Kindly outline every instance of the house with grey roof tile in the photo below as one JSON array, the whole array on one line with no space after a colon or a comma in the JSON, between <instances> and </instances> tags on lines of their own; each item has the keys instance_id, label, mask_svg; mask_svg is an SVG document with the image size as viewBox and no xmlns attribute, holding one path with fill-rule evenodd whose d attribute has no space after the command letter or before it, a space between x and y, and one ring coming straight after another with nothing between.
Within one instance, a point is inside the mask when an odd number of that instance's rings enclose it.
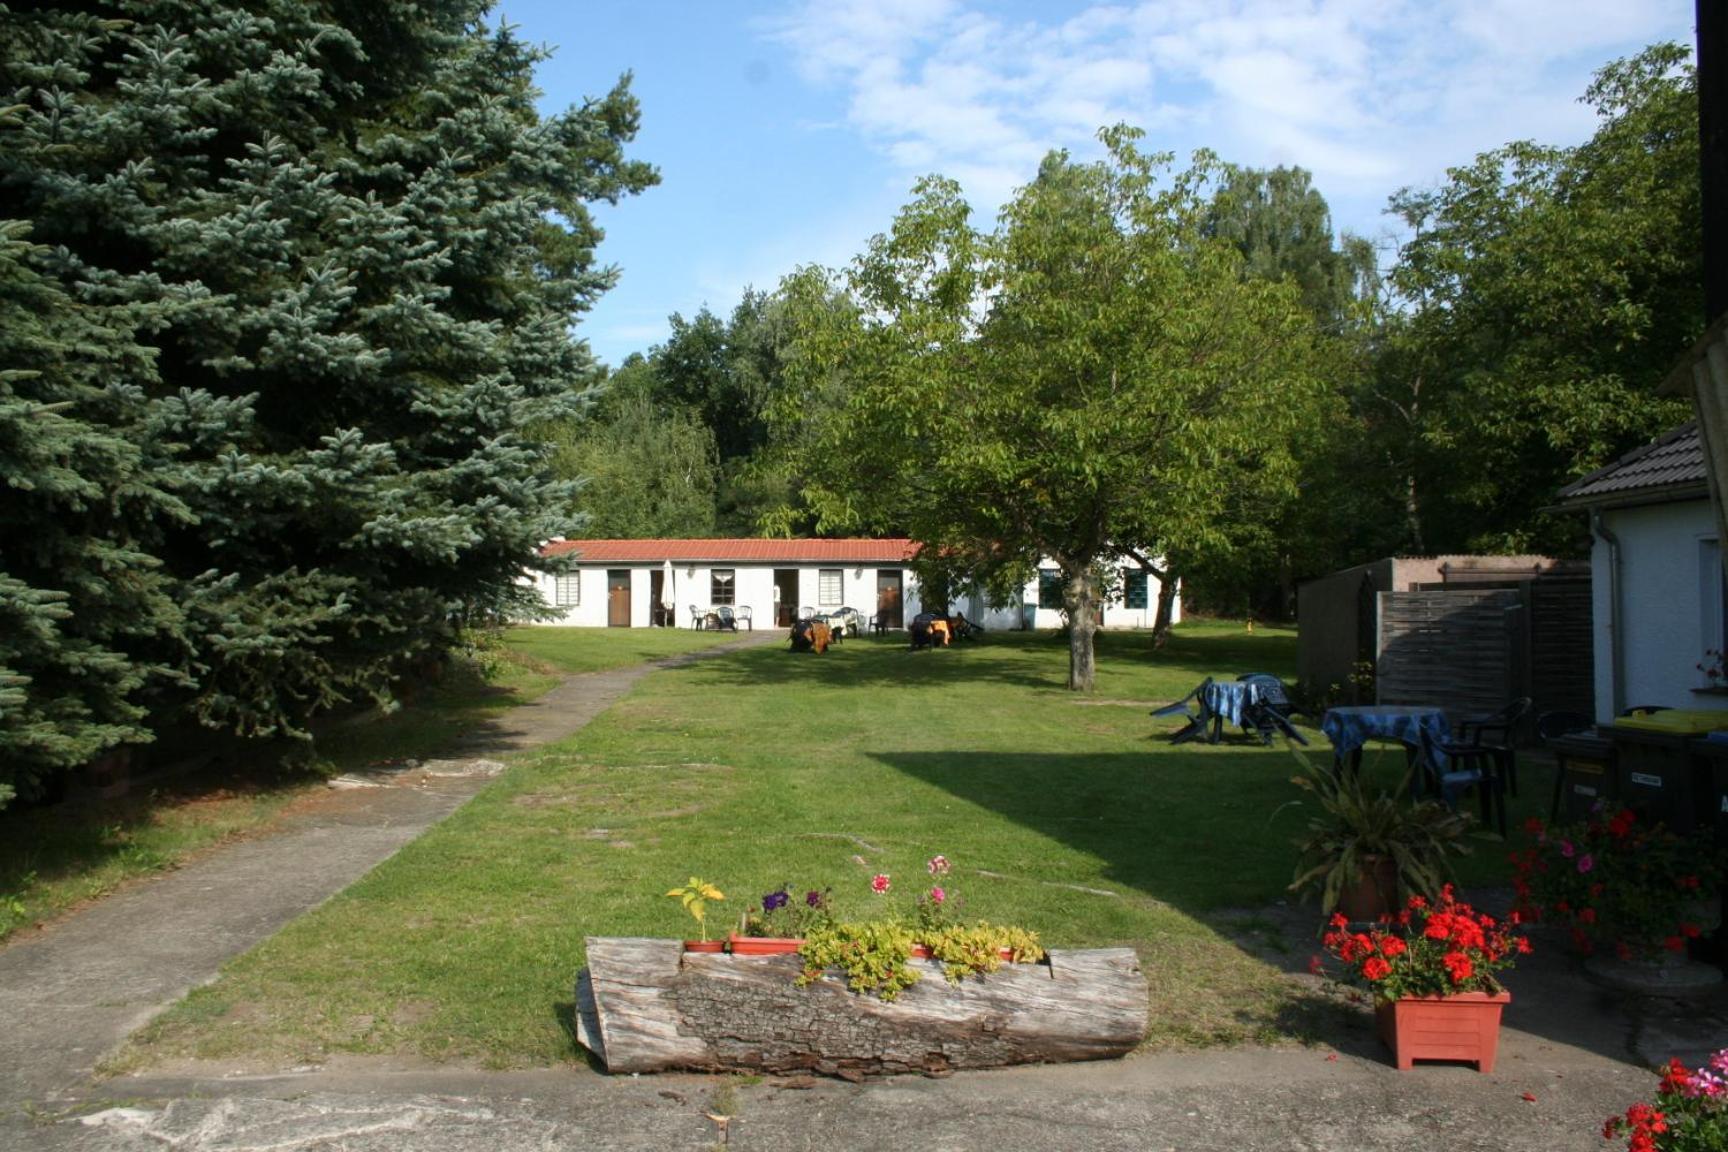
<instances>
[{"instance_id":1,"label":"house with grey roof tile","mask_svg":"<svg viewBox=\"0 0 1728 1152\"><path fill-rule=\"evenodd\" d=\"M1728 624L1719 533L1710 503L1703 453L1696 423L1687 423L1560 490L1559 506L1588 514L1592 533L1593 611L1596 719L1607 722L1628 706L1653 705L1697 709L1728 708L1728 681L1708 676L1704 668L1721 667L1722 653L1728 650Z\"/></svg>"}]
</instances>

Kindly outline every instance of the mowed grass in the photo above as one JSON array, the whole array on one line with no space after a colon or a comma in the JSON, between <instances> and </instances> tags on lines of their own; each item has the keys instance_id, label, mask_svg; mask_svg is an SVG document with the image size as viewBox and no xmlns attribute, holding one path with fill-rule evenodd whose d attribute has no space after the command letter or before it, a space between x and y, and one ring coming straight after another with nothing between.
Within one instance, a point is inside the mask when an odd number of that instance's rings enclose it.
<instances>
[{"instance_id":1,"label":"mowed grass","mask_svg":"<svg viewBox=\"0 0 1728 1152\"><path fill-rule=\"evenodd\" d=\"M443 682L417 691L406 706L388 714L370 713L324 727L316 742L320 772L283 773L270 769L262 756L240 768L225 763L197 773L139 785L128 795L108 801L76 801L43 808L14 807L0 813L0 942L26 928L48 922L76 906L107 895L131 880L175 867L223 842L267 831L287 807L309 791L322 788L324 778L386 758L427 758L465 731L548 690L559 678L552 670L512 655L488 681L459 664Z\"/></svg>"},{"instance_id":2,"label":"mowed grass","mask_svg":"<svg viewBox=\"0 0 1728 1152\"><path fill-rule=\"evenodd\" d=\"M503 642L507 650L565 674L577 674L608 670L704 649L750 636L750 631L730 632L672 628L634 629L611 629L547 626L530 626L511 629L505 633Z\"/></svg>"},{"instance_id":3,"label":"mowed grass","mask_svg":"<svg viewBox=\"0 0 1728 1152\"><path fill-rule=\"evenodd\" d=\"M589 935L694 935L695 926L664 893L694 873L726 891L711 930L780 883L833 888L844 912L866 916L911 903L930 854L947 854L968 915L1035 928L1050 946L1134 946L1151 985L1152 1046L1303 1039L1314 1005L1301 984L1233 942L1222 910L1259 908L1286 899L1296 837L1307 819L1290 750L1233 740L1218 746L1170 745L1173 722L1149 720L1148 709L1184 695L1203 676L1262 670L1291 675L1295 640L1289 631L1191 623L1161 652L1143 634L1101 636L1098 693L1084 698L1065 691L1066 647L1056 636L1001 633L947 651L908 653L901 642L860 639L818 657L768 645L657 673L572 740L516 758L508 772L463 809L346 892L266 942L137 1036L116 1068L178 1058L220 1059L235 1068L321 1061L334 1053L378 1053L511 1068L579 1060L569 1029L573 986ZM1504 847L1488 841L1474 867L1497 876ZM868 894L867 879L880 870L894 879L887 900ZM1402 756L1370 757L1369 770L1393 780ZM1280 942L1299 961L1314 945L1305 939ZM1524 797L1547 794L1533 770Z\"/></svg>"}]
</instances>

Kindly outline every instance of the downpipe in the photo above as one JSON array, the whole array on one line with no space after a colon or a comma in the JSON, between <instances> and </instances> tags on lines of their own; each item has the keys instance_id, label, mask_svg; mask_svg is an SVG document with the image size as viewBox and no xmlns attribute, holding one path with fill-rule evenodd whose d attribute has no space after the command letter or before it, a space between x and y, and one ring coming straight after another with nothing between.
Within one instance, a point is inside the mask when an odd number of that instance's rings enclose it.
<instances>
[{"instance_id":1,"label":"downpipe","mask_svg":"<svg viewBox=\"0 0 1728 1152\"><path fill-rule=\"evenodd\" d=\"M1624 670L1625 658L1622 630L1623 617L1621 601L1622 573L1622 557L1620 540L1605 525L1600 509L1591 509L1591 532L1603 541L1608 550L1608 585L1610 649L1611 701L1612 716L1619 717L1625 706Z\"/></svg>"}]
</instances>

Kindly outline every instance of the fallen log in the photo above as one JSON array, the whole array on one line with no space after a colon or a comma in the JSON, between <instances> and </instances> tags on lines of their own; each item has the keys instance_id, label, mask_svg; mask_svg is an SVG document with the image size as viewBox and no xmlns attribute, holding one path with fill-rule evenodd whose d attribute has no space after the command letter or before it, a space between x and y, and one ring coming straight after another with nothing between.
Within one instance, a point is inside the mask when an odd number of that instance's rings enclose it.
<instances>
[{"instance_id":1,"label":"fallen log","mask_svg":"<svg viewBox=\"0 0 1728 1152\"><path fill-rule=\"evenodd\" d=\"M949 985L938 962L913 959L923 978L890 1003L851 991L838 971L798 988L801 957L685 954L679 941L653 938L588 938L588 969L577 984L578 1038L613 1072L654 1072L674 1069L843 1075L939 1072L1020 1064L1102 1059L1125 1055L1144 1038L1148 1020L1148 990L1133 949L1052 951L1047 964L1006 964L996 972Z\"/></svg>"}]
</instances>

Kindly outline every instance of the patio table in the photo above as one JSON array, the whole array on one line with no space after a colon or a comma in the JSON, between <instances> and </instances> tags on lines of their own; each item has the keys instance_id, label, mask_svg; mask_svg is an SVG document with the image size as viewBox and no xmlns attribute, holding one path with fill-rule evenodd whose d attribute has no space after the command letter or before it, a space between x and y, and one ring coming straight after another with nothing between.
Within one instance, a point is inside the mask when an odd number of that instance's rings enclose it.
<instances>
[{"instance_id":1,"label":"patio table","mask_svg":"<svg viewBox=\"0 0 1728 1152\"><path fill-rule=\"evenodd\" d=\"M1213 680L1206 685L1202 693L1203 702L1210 713L1220 721L1227 721L1233 725L1241 725L1244 710L1257 702L1260 694L1258 685L1236 681ZM1217 743L1218 739L1215 735L1210 742Z\"/></svg>"},{"instance_id":2,"label":"patio table","mask_svg":"<svg viewBox=\"0 0 1728 1152\"><path fill-rule=\"evenodd\" d=\"M1436 707L1421 705L1369 705L1331 708L1322 717L1321 729L1333 744L1336 761L1340 768L1347 762L1353 772L1359 771L1362 747L1369 740L1394 742L1404 745L1408 764L1414 766L1424 754L1423 732L1429 733L1430 744L1448 739L1451 727L1444 711ZM1419 777L1414 786L1420 791L1422 783ZM1433 769L1438 773L1443 766L1436 764Z\"/></svg>"}]
</instances>

